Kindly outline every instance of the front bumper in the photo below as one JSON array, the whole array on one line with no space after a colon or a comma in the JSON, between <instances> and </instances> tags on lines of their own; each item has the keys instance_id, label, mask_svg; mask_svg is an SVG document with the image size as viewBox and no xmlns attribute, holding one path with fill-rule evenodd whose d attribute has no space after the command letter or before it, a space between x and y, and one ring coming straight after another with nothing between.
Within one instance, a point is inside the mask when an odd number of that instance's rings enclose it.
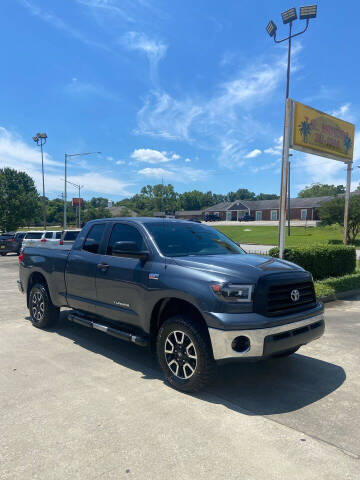
<instances>
[{"instance_id":1,"label":"front bumper","mask_svg":"<svg viewBox=\"0 0 360 480\"><path fill-rule=\"evenodd\" d=\"M245 359L258 359L302 345L321 337L324 332L325 326L323 313L299 321L267 328L246 330L222 330L213 328L209 328L209 332L215 360L227 360L244 358ZM232 346L234 339L240 336L247 337L250 343L248 348L241 352L235 351Z\"/></svg>"}]
</instances>

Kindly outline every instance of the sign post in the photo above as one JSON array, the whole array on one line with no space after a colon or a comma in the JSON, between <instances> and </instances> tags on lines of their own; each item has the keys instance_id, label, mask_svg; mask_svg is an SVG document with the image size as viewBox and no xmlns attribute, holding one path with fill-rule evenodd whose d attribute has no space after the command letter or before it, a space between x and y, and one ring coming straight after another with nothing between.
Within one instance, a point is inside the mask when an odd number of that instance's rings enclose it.
<instances>
[{"instance_id":1,"label":"sign post","mask_svg":"<svg viewBox=\"0 0 360 480\"><path fill-rule=\"evenodd\" d=\"M345 197L344 221L344 228L343 243L346 245L348 242L348 235L349 205L350 199L351 179L352 163L349 162L347 165L347 181Z\"/></svg>"},{"instance_id":2,"label":"sign post","mask_svg":"<svg viewBox=\"0 0 360 480\"><path fill-rule=\"evenodd\" d=\"M286 212L286 204L287 188L289 171L289 150L291 141L292 111L292 107L293 101L287 97L286 101L285 114L283 148L282 157L281 180L279 225L279 257L283 259L283 255L285 246L285 234Z\"/></svg>"}]
</instances>

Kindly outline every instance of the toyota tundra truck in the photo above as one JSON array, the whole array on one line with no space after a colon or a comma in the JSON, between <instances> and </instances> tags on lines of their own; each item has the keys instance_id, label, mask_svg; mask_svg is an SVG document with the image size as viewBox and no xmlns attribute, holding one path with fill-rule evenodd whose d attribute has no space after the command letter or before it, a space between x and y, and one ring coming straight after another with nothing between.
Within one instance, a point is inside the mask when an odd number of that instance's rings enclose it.
<instances>
[{"instance_id":1,"label":"toyota tundra truck","mask_svg":"<svg viewBox=\"0 0 360 480\"><path fill-rule=\"evenodd\" d=\"M229 361L250 361L291 355L304 345L320 337L324 331L323 305L317 301L311 274L295 264L275 258L246 254L240 246L215 228L193 222L170 219L144 218L113 218L90 221L86 224L69 250L26 247L19 258L19 290L25 294L32 322L35 327L43 329L53 326L58 319L61 306L71 309L67 316L70 321L143 347L147 346L155 353L167 381L175 388L188 392L199 391L215 377L217 364Z\"/></svg>"}]
</instances>

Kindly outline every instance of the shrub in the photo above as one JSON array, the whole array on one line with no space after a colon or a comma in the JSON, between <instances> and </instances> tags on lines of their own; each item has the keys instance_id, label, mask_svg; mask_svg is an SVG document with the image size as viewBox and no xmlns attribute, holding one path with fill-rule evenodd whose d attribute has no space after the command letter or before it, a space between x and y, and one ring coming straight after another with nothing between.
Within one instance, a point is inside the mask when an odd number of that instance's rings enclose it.
<instances>
[{"instance_id":1,"label":"shrub","mask_svg":"<svg viewBox=\"0 0 360 480\"><path fill-rule=\"evenodd\" d=\"M359 272L354 274L348 275L336 278L328 278L321 281L315 282L315 289L317 297L329 297L335 299L336 297L336 293L349 290L360 289L360 276Z\"/></svg>"},{"instance_id":2,"label":"shrub","mask_svg":"<svg viewBox=\"0 0 360 480\"><path fill-rule=\"evenodd\" d=\"M354 247L348 246L322 246L317 246L296 248L288 248L284 250L284 259L294 263L302 267L306 270L312 273L315 280L320 280L329 277L338 277L353 273L356 267L356 251ZM274 257L279 257L279 248L271 248L269 254Z\"/></svg>"}]
</instances>

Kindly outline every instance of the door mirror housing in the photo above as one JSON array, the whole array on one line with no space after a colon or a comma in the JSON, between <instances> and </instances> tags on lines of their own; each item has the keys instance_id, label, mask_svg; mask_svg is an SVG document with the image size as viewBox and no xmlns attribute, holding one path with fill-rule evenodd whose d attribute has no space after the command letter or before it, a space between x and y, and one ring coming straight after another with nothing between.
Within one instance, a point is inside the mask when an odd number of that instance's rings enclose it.
<instances>
[{"instance_id":1,"label":"door mirror housing","mask_svg":"<svg viewBox=\"0 0 360 480\"><path fill-rule=\"evenodd\" d=\"M145 263L149 256L149 252L147 251L140 250L136 242L130 241L118 241L113 245L112 250L112 256L118 256L134 258L138 258Z\"/></svg>"}]
</instances>

